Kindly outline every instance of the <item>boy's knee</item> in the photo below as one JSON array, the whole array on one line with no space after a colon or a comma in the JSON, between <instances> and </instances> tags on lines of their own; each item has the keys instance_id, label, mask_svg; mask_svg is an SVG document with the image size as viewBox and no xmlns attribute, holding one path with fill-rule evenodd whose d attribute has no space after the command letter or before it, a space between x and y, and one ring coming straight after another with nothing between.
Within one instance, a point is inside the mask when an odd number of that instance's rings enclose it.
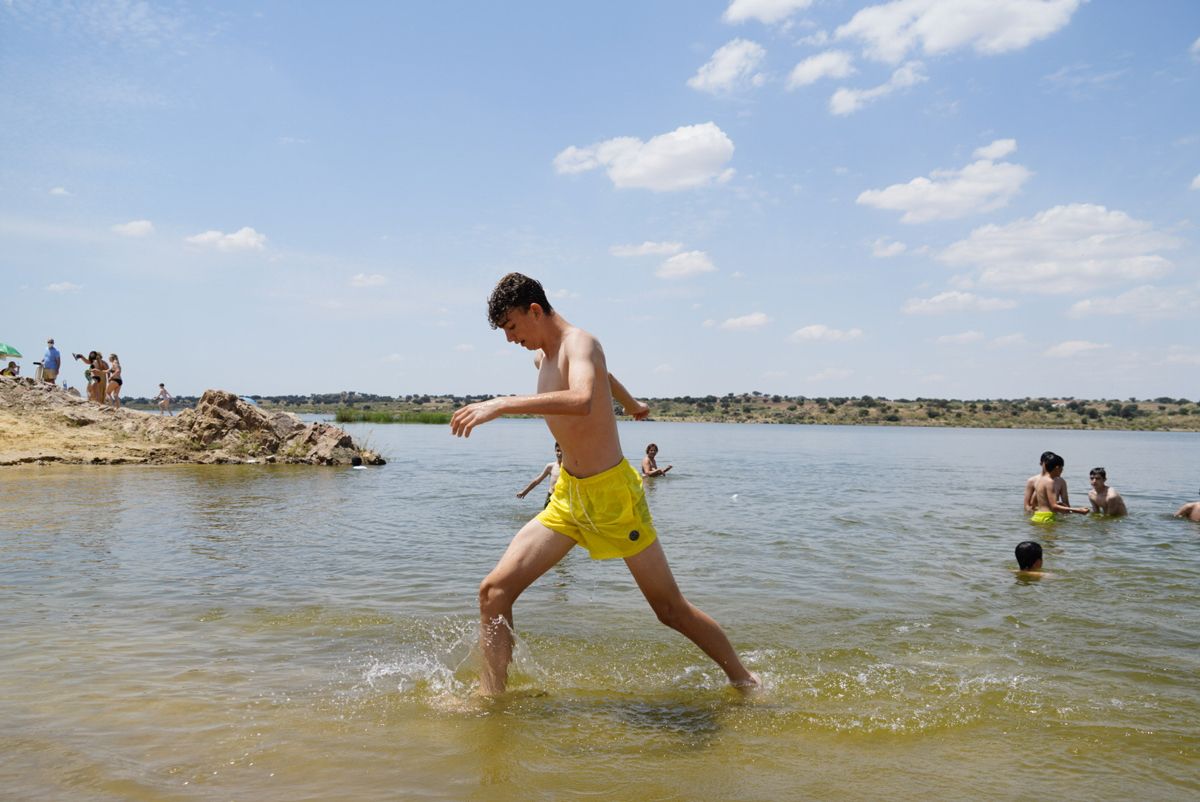
<instances>
[{"instance_id":1,"label":"boy's knee","mask_svg":"<svg viewBox=\"0 0 1200 802\"><path fill-rule=\"evenodd\" d=\"M687 604L683 599L674 600L668 599L652 602L651 606L660 622L673 629L678 629L687 613Z\"/></svg>"},{"instance_id":2,"label":"boy's knee","mask_svg":"<svg viewBox=\"0 0 1200 802\"><path fill-rule=\"evenodd\" d=\"M482 580L479 589L479 604L481 612L485 614L494 615L501 613L510 605L512 600L508 591L490 575Z\"/></svg>"}]
</instances>

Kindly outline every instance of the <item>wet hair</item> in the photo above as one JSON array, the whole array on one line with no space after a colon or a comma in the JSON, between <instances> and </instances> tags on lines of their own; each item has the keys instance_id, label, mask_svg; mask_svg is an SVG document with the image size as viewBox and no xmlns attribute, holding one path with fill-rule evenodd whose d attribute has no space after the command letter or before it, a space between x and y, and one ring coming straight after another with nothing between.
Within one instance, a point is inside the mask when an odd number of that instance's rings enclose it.
<instances>
[{"instance_id":1,"label":"wet hair","mask_svg":"<svg viewBox=\"0 0 1200 802\"><path fill-rule=\"evenodd\" d=\"M1105 467L1097 467L1092 469L1089 473L1089 478L1094 478L1098 476L1105 481L1107 479Z\"/></svg>"},{"instance_id":2,"label":"wet hair","mask_svg":"<svg viewBox=\"0 0 1200 802\"><path fill-rule=\"evenodd\" d=\"M1040 458L1040 464L1045 465L1049 459L1050 459L1058 455L1051 451L1043 452Z\"/></svg>"},{"instance_id":3,"label":"wet hair","mask_svg":"<svg viewBox=\"0 0 1200 802\"><path fill-rule=\"evenodd\" d=\"M649 454L650 449L653 448L657 450L658 450L658 446L654 443L651 443L647 445L646 449L646 453Z\"/></svg>"},{"instance_id":4,"label":"wet hair","mask_svg":"<svg viewBox=\"0 0 1200 802\"><path fill-rule=\"evenodd\" d=\"M1032 541L1024 541L1015 546L1015 555L1019 566L1021 570L1031 570L1038 560L1042 559L1042 548L1039 543Z\"/></svg>"},{"instance_id":5,"label":"wet hair","mask_svg":"<svg viewBox=\"0 0 1200 802\"><path fill-rule=\"evenodd\" d=\"M501 327L511 311L515 309L528 310L532 304L536 303L548 314L554 312L551 305L540 282L522 274L513 272L506 275L498 282L488 299L488 317L491 328L495 329Z\"/></svg>"},{"instance_id":6,"label":"wet hair","mask_svg":"<svg viewBox=\"0 0 1200 802\"><path fill-rule=\"evenodd\" d=\"M1049 472L1057 468L1065 466L1065 462L1061 456L1051 453L1051 455L1044 464L1046 471Z\"/></svg>"},{"instance_id":7,"label":"wet hair","mask_svg":"<svg viewBox=\"0 0 1200 802\"><path fill-rule=\"evenodd\" d=\"M118 357L115 353L111 353L109 357L111 361L119 361Z\"/></svg>"}]
</instances>

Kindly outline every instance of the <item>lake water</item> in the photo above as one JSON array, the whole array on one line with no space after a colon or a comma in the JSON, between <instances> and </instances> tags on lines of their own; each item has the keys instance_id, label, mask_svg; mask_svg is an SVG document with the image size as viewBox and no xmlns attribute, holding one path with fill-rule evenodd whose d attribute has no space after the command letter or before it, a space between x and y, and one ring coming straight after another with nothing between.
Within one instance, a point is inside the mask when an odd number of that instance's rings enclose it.
<instances>
[{"instance_id":1,"label":"lake water","mask_svg":"<svg viewBox=\"0 0 1200 802\"><path fill-rule=\"evenodd\" d=\"M513 497L552 457L552 441L538 421L499 421L456 441L446 427L353 425L346 428L390 459L388 466L363 470L288 466L28 467L0 471L0 798L7 800L726 800L987 798L992 799L1178 799L1200 795L1200 526L1171 516L1200 486L1200 436L1193 434L622 423L624 451L635 459L652 439L675 471L647 486L667 557L685 594L719 621L767 689L746 699L725 686L723 674L686 640L658 624L620 561L595 563L577 549L526 592L516 606L518 652L509 695L493 702L475 698L476 590L516 530L540 508L544 490ZM1132 511L1127 519L1079 517L1037 528L1021 515L1021 489L1047 448L1065 455L1072 503L1085 506L1088 468L1103 464ZM1013 546L1026 538L1044 543L1048 578L1028 580L1014 576Z\"/></svg>"}]
</instances>

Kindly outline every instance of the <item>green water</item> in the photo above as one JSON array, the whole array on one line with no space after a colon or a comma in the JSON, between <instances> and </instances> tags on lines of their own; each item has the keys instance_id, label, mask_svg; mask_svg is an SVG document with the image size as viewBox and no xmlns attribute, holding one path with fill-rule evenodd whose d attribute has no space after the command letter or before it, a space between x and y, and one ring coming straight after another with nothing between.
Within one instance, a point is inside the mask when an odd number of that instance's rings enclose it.
<instances>
[{"instance_id":1,"label":"green water","mask_svg":"<svg viewBox=\"0 0 1200 802\"><path fill-rule=\"evenodd\" d=\"M363 470L270 466L19 468L0 472L0 755L0 798L7 800L595 799L640 800L928 799L1182 799L1200 794L1200 526L1170 516L1200 485L1200 436L1165 434L651 424L622 424L625 452L634 458L653 439L675 471L647 488L666 552L684 593L720 621L767 689L747 699L725 687L722 674L688 642L658 624L620 562L595 563L574 552L517 602L518 652L510 695L494 702L475 698L474 601L478 583L544 496L514 497L552 456L550 438L536 421L505 421L454 441L443 427L349 426L389 458L388 466ZM1065 455L1073 504L1086 504L1087 468L1102 464L1131 507L1126 520L1073 518L1048 528L1031 526L1020 512L1021 489L1046 448ZM1030 537L1043 542L1049 576L1036 582L1013 576L1012 547Z\"/></svg>"}]
</instances>

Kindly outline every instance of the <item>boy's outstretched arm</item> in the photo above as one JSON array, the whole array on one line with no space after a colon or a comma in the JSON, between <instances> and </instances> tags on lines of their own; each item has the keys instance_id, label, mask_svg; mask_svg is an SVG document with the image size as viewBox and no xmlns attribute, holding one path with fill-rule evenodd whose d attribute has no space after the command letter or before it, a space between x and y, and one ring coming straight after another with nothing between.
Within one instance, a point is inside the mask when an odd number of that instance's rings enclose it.
<instances>
[{"instance_id":1,"label":"boy's outstretched arm","mask_svg":"<svg viewBox=\"0 0 1200 802\"><path fill-rule=\"evenodd\" d=\"M649 407L644 403L634 398L615 376L609 371L608 378L612 395L622 406L626 413L630 415L636 420L645 420L649 413Z\"/></svg>"}]
</instances>

